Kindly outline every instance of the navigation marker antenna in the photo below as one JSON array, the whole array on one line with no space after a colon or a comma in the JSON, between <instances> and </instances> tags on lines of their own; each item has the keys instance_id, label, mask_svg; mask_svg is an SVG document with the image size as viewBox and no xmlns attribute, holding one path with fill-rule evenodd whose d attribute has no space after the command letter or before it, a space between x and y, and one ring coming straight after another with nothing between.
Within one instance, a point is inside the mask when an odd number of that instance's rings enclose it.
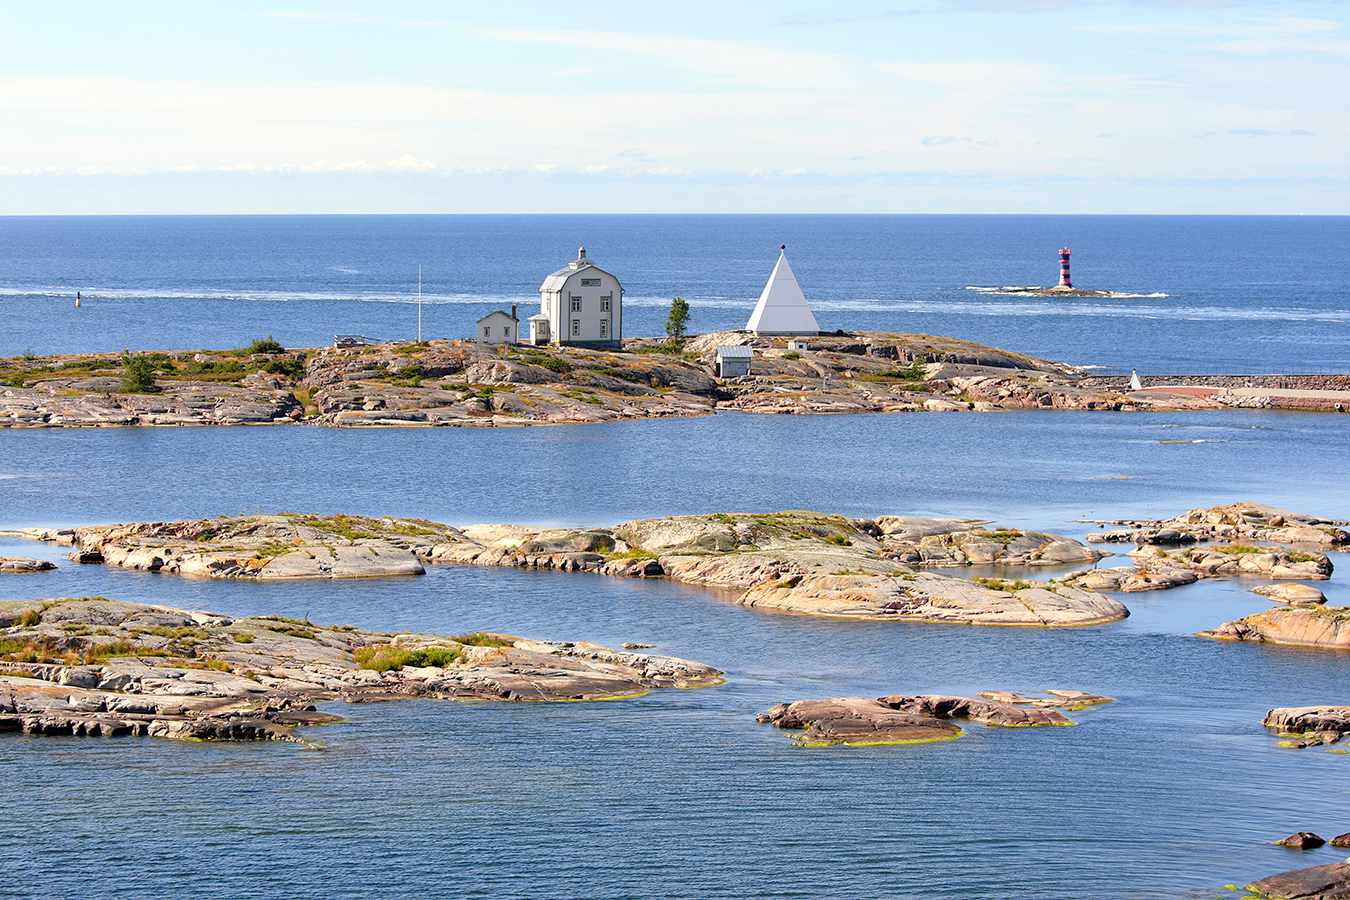
<instances>
[{"instance_id":1,"label":"navigation marker antenna","mask_svg":"<svg viewBox=\"0 0 1350 900\"><path fill-rule=\"evenodd\" d=\"M422 283L421 266L419 263L418 268L418 343L420 344L422 340Z\"/></svg>"}]
</instances>

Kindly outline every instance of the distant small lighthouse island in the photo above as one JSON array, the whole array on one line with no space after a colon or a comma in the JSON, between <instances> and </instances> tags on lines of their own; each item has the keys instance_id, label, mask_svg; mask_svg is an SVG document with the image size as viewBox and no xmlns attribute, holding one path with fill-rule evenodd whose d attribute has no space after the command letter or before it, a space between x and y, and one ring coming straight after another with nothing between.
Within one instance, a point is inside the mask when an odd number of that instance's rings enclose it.
<instances>
[{"instance_id":1,"label":"distant small lighthouse island","mask_svg":"<svg viewBox=\"0 0 1350 900\"><path fill-rule=\"evenodd\" d=\"M1105 290L1092 290L1074 287L1070 273L1070 256L1072 251L1066 247L1059 251L1060 263L1060 281L1052 287L1028 286L979 287L969 287L968 289L989 293L1018 295L1066 297L1096 297L1100 298L1118 296L1116 292Z\"/></svg>"}]
</instances>

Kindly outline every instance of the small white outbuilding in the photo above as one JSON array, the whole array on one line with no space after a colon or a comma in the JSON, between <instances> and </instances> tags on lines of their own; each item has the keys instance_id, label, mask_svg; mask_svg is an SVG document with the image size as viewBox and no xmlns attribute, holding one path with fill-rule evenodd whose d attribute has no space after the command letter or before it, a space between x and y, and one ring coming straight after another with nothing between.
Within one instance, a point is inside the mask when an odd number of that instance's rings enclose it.
<instances>
[{"instance_id":1,"label":"small white outbuilding","mask_svg":"<svg viewBox=\"0 0 1350 900\"><path fill-rule=\"evenodd\" d=\"M753 356L753 347L741 345L722 345L717 347L716 354L716 367L718 377L723 379L744 376L750 374L750 369Z\"/></svg>"},{"instance_id":2,"label":"small white outbuilding","mask_svg":"<svg viewBox=\"0 0 1350 900\"><path fill-rule=\"evenodd\" d=\"M519 336L518 330L519 324L517 317L497 309L477 321L476 339L479 343L490 344L515 344Z\"/></svg>"},{"instance_id":3,"label":"small white outbuilding","mask_svg":"<svg viewBox=\"0 0 1350 900\"><path fill-rule=\"evenodd\" d=\"M801 335L818 336L819 326L809 305L786 259L784 244L780 248L780 257L745 328L757 335Z\"/></svg>"}]
</instances>

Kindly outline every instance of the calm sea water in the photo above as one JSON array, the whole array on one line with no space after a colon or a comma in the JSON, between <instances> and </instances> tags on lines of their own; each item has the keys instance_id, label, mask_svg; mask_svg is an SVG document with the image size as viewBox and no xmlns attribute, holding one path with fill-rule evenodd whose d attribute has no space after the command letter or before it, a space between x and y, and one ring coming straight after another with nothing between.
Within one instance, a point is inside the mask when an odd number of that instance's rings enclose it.
<instances>
[{"instance_id":1,"label":"calm sea water","mask_svg":"<svg viewBox=\"0 0 1350 900\"><path fill-rule=\"evenodd\" d=\"M277 614L391 630L501 630L534 637L646 642L726 670L727 685L596 704L459 704L421 701L333 708L349 721L310 732L323 746L185 744L149 739L0 739L0 896L809 898L1225 897L1222 885L1345 857L1333 848L1300 853L1268 844L1295 830L1350 831L1347 755L1281 749L1258 723L1271 706L1348 702L1350 654L1204 641L1193 632L1268 607L1243 581L1218 581L1124 599L1134 615L1107 626L1057 631L834 621L741 609L729 595L667 583L542 572L435 567L424 578L289 584L210 582L68 564L56 547L0 538L0 555L42 555L64 566L55 573L0 579L0 599L95 595L238 614ZM903 513L976 517L1081 536L1094 526L1076 520L1166 514L1245 498L1341 519L1350 515L1349 419L1309 413L1096 414L1029 411L1003 414L806 417L722 415L700 419L532 429L337 430L315 428L0 430L0 528L148 520L281 510L422 516L440 521L602 524L666 514L806 508L863 516ZM1297 330L1219 260L1248 234L1250 258L1275 262L1288 238L1333 240L1342 220L657 218L446 219L0 220L3 234L51 235L0 265L48 274L11 290L8 341L46 351L156 346L146 329L162 327L164 346L231 346L270 332L292 344L320 343L324 331L378 331L361 321L403 323L411 310L391 274L409 268L399 245L455 247L460 288L439 287L435 311L465 316L523 293L584 241L597 260L658 257L617 247L680 248L662 277L624 279L632 295L647 296L653 334L666 292L694 294L698 314L731 316L730 297L756 295L786 225L798 273L852 272L819 314L895 316L893 327L944 334L979 326L1041 341L1044 349L972 333L961 335L1065 359L1054 343L1121 354L1125 338L1087 341L1089 330L1123 328L1143 348L1144 321L1175 330L1180 319L1079 315L1070 308L1014 316L958 286L927 293L956 262L954 242L985 261L970 283L1049 282L1027 270L1001 277L1025 245L1086 247L1051 226L1073 221L1132 262L1109 287L1184 293L1137 262L1175 239L1208 256L1193 304L1233 314L1198 319L1197 366L1261 358ZM805 750L752 717L775 702L810 697L1056 687L1099 692L1117 702L1072 714L1076 728L997 730L974 725L957 741L899 747ZM383 248L333 276L343 233L385 233ZM1350 305L1331 279L1299 288L1330 322ZM1337 575L1321 585L1334 605L1350 605L1346 554L1336 554ZM122 272L75 311L63 285L92 283ZM316 289L303 295L297 245L312 248ZM907 230L933 252L890 251ZM838 255L808 258L812 235Z\"/></svg>"},{"instance_id":2,"label":"calm sea water","mask_svg":"<svg viewBox=\"0 0 1350 900\"><path fill-rule=\"evenodd\" d=\"M935 216L583 216L360 216L0 218L0 301L7 313L0 354L236 347L269 333L290 347L329 344L334 333L359 333L388 340L416 338L418 265L422 268L423 336L469 336L477 318L498 307L534 311L542 278L574 257L579 246L625 285L625 337L660 335L671 297L683 295L693 306L692 332L743 328L783 244L823 329L904 331L953 336L1076 364L1138 368L1143 373L1189 371L1350 371L1350 217ZM1109 299L1018 298L977 293L970 286L1051 285L1058 280L1058 249L1071 247L1075 285L1135 295Z\"/></svg>"}]
</instances>

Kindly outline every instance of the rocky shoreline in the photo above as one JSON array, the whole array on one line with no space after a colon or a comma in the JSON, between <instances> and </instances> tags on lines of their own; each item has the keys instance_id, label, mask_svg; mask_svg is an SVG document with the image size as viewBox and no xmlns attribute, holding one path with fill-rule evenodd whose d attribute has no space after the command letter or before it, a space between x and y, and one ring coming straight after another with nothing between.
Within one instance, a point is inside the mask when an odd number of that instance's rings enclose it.
<instances>
[{"instance_id":1,"label":"rocky shoreline","mask_svg":"<svg viewBox=\"0 0 1350 900\"><path fill-rule=\"evenodd\" d=\"M283 514L11 532L21 536L73 545L71 560L188 576L253 580L417 576L434 564L537 568L643 578L659 577L737 593L735 602L747 607L821 616L894 621L1055 627L1103 624L1129 615L1126 606L1101 592L1120 593L1165 589L1212 577L1248 577L1266 581L1252 591L1286 605L1202 632L1202 636L1340 648L1350 643L1350 610L1326 607L1323 593L1305 582L1330 578L1332 562L1318 547L1337 549L1350 543L1344 523L1244 502L1187 512L1172 519L1102 523L1128 527L1089 534L1087 544L1063 536L997 527L983 520L883 516L871 520L804 511L667 517L585 529L486 524L459 528L419 519ZM1133 567L1096 568L1107 552L1090 545L1134 541ZM990 563L1028 576L964 578L943 571ZM1090 563L1093 567L1046 579L1028 577L1036 567ZM14 571L31 571L40 564L13 557Z\"/></svg>"},{"instance_id":2,"label":"rocky shoreline","mask_svg":"<svg viewBox=\"0 0 1350 900\"><path fill-rule=\"evenodd\" d=\"M1333 408L1347 388L1332 376L1316 376L1318 389L1291 392L1156 387L1134 392L1121 381L1090 376L1073 367L954 339L898 333L824 334L790 350L785 339L758 338L744 331L694 336L678 347L648 339L629 339L619 351L492 345L445 340L253 353L246 350L139 354L153 371L149 383L130 390L128 360L115 353L0 359L0 426L21 427L169 425L308 424L339 426L503 426L588 423L645 418L703 416L722 410L782 414L1033 409L1160 410L1266 407ZM716 347L729 344L755 347L751 374L727 380L716 377Z\"/></svg>"},{"instance_id":3,"label":"rocky shoreline","mask_svg":"<svg viewBox=\"0 0 1350 900\"><path fill-rule=\"evenodd\" d=\"M721 684L721 673L711 667L681 659L613 649L585 642L534 641L507 635L477 633L452 637L421 634L383 634L349 626L319 627L305 621L275 617L232 618L216 614L121 602L100 598L0 602L0 731L42 735L138 735L201 740L279 740L309 743L294 728L340 721L340 717L315 710L315 702L365 702L409 698L533 701L595 700L634 697L659 688L690 688Z\"/></svg>"},{"instance_id":4,"label":"rocky shoreline","mask_svg":"<svg viewBox=\"0 0 1350 900\"><path fill-rule=\"evenodd\" d=\"M740 605L814 615L883 620L1056 627L1101 624L1129 615L1123 604L1088 589L1041 580L970 579L928 571L984 563L1026 568L1098 560L1108 553L1061 536L1010 529L987 530L975 521L887 517L856 519L805 511L672 517L628 522L612 527L577 530L482 524L459 529L422 520L288 514L226 517L182 522L83 527L64 531L20 532L23 536L74 544L71 560L165 573L213 578L268 579L402 576L422 574L428 564L542 568L632 577L666 577L688 584L738 591Z\"/></svg>"}]
</instances>

